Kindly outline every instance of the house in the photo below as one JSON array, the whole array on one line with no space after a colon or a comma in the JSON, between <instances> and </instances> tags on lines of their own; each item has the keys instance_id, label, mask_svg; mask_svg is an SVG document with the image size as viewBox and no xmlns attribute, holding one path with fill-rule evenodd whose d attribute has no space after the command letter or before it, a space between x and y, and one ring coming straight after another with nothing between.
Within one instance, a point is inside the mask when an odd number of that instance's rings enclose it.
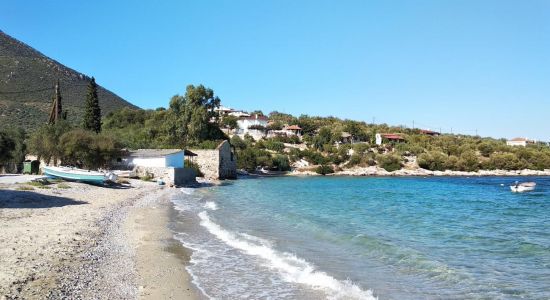
<instances>
[{"instance_id":1,"label":"house","mask_svg":"<svg viewBox=\"0 0 550 300\"><path fill-rule=\"evenodd\" d=\"M238 127L237 134L243 136L247 134L252 136L255 140L259 140L265 136L265 131L267 127L268 123L268 118L265 116L256 114L251 116L245 117L241 117L237 122Z\"/></svg>"},{"instance_id":2,"label":"house","mask_svg":"<svg viewBox=\"0 0 550 300\"><path fill-rule=\"evenodd\" d=\"M233 116L238 118L245 117L250 117L250 114L247 113L242 111L233 111L229 113L228 114L228 115Z\"/></svg>"},{"instance_id":3,"label":"house","mask_svg":"<svg viewBox=\"0 0 550 300\"><path fill-rule=\"evenodd\" d=\"M129 166L156 167L163 167L184 168L185 150L179 149L140 149L133 151L129 151L127 157Z\"/></svg>"},{"instance_id":4,"label":"house","mask_svg":"<svg viewBox=\"0 0 550 300\"><path fill-rule=\"evenodd\" d=\"M282 131L283 131L289 135L295 135L300 137L301 136L301 132L302 128L301 128L297 125L289 125L291 126L287 126L283 127Z\"/></svg>"},{"instance_id":5,"label":"house","mask_svg":"<svg viewBox=\"0 0 550 300\"><path fill-rule=\"evenodd\" d=\"M529 144L534 144L535 142L526 138L518 137L519 138L514 138L510 140L509 140L505 143L509 146L522 146L524 147L528 145Z\"/></svg>"},{"instance_id":6,"label":"house","mask_svg":"<svg viewBox=\"0 0 550 300\"><path fill-rule=\"evenodd\" d=\"M215 112L217 112L220 117L222 117L228 115L235 111L232 108L221 106L213 108Z\"/></svg>"},{"instance_id":7,"label":"house","mask_svg":"<svg viewBox=\"0 0 550 300\"><path fill-rule=\"evenodd\" d=\"M405 140L401 135L397 134L382 133L382 134L377 133L375 136L377 146L382 144L382 142L389 142L398 143L405 142Z\"/></svg>"},{"instance_id":8,"label":"house","mask_svg":"<svg viewBox=\"0 0 550 300\"><path fill-rule=\"evenodd\" d=\"M125 156L117 160L118 168L131 169L136 177L151 177L162 180L169 185L181 185L195 182L196 173L194 169L185 167L185 156L195 156L197 155L187 150L179 149L140 149L132 151L126 151Z\"/></svg>"},{"instance_id":9,"label":"house","mask_svg":"<svg viewBox=\"0 0 550 300\"><path fill-rule=\"evenodd\" d=\"M239 129L242 130L242 133L248 133L248 131L253 130L264 129L267 127L268 123L268 118L265 116L257 114L254 115L246 117L241 117L237 122Z\"/></svg>"},{"instance_id":10,"label":"house","mask_svg":"<svg viewBox=\"0 0 550 300\"><path fill-rule=\"evenodd\" d=\"M432 136L439 136L440 134L441 133L434 131L430 130L426 130L422 129L420 131L421 134Z\"/></svg>"}]
</instances>

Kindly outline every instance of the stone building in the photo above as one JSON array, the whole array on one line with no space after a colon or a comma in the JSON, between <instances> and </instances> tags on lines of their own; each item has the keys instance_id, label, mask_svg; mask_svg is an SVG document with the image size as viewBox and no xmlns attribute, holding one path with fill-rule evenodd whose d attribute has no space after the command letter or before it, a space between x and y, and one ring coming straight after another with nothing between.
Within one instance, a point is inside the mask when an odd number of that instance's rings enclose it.
<instances>
[{"instance_id":1,"label":"stone building","mask_svg":"<svg viewBox=\"0 0 550 300\"><path fill-rule=\"evenodd\" d=\"M223 141L214 149L193 149L192 151L197 155L194 159L194 163L198 165L200 170L204 175L205 178L212 179L236 179L237 175L236 168L236 158L229 142L227 141Z\"/></svg>"}]
</instances>

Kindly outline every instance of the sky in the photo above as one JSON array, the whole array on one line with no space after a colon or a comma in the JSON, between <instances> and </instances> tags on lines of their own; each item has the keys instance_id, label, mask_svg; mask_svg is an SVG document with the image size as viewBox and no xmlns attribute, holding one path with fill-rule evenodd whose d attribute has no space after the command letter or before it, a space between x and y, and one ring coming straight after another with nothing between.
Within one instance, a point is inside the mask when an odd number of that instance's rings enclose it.
<instances>
[{"instance_id":1,"label":"sky","mask_svg":"<svg viewBox=\"0 0 550 300\"><path fill-rule=\"evenodd\" d=\"M172 95L183 94L188 84L202 84L213 89L224 106L246 110L278 111L298 115L302 114L339 117L363 121L422 128L448 132L510 138L520 136L550 141L550 1L465 0L371 1L366 0L312 1L274 0L270 1L210 0L119 1L107 0L84 1L0 0L0 30L30 45L50 57L80 72L95 77L98 83L127 100L143 108L166 107Z\"/></svg>"}]
</instances>

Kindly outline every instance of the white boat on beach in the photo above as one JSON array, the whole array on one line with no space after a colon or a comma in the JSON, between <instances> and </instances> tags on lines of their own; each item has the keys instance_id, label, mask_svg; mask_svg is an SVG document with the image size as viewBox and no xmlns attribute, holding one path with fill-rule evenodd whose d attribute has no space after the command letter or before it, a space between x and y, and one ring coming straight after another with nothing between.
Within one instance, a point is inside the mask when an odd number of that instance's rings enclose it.
<instances>
[{"instance_id":1,"label":"white boat on beach","mask_svg":"<svg viewBox=\"0 0 550 300\"><path fill-rule=\"evenodd\" d=\"M92 183L98 184L102 184L107 181L116 181L117 175L111 172L103 173L105 172L92 171L81 169L69 167L61 167L45 166L44 169L44 174L46 175L63 179L70 181L76 181Z\"/></svg>"},{"instance_id":2,"label":"white boat on beach","mask_svg":"<svg viewBox=\"0 0 550 300\"><path fill-rule=\"evenodd\" d=\"M534 182L528 182L522 183L516 182L515 185L510 186L511 191L514 192L523 192L532 191L535 189L536 185L536 183Z\"/></svg>"}]
</instances>

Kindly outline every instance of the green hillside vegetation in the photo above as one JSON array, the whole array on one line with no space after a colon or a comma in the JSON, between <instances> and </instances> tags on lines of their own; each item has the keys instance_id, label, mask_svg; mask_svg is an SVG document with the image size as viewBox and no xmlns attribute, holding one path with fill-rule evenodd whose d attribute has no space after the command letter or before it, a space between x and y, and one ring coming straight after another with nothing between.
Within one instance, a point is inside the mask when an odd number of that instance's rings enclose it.
<instances>
[{"instance_id":1,"label":"green hillside vegetation","mask_svg":"<svg viewBox=\"0 0 550 300\"><path fill-rule=\"evenodd\" d=\"M0 127L10 126L23 128L29 131L34 130L47 122L56 80L60 81L63 109L67 111L69 123L80 124L84 111L87 86L91 78L65 66L56 61L45 56L36 50L0 31ZM98 96L102 112L106 114L124 107L137 108L118 96L102 87L98 87Z\"/></svg>"},{"instance_id":2,"label":"green hillside vegetation","mask_svg":"<svg viewBox=\"0 0 550 300\"><path fill-rule=\"evenodd\" d=\"M256 142L245 142L237 136L231 139L232 144L241 146L237 148L241 155L237 155L239 166L245 169L251 170L258 166L270 167L269 160L265 158L265 150L288 155L290 161L305 160L313 165L330 166L336 170L344 168L378 166L390 171L399 169L407 164L408 160L416 158L419 166L432 171L441 170L470 171L503 169L508 170L530 169L537 170L550 169L550 149L547 144L541 143L520 147L507 146L504 139L483 138L476 136L445 134L438 136L431 136L424 134L418 129L390 126L386 124L371 124L332 117L314 117L303 115L298 117L273 111L269 116L272 128L279 129L286 124L296 124L303 129L303 142L309 147L305 150L290 148L286 149L278 143L296 143L290 138L279 137L266 139ZM375 144L375 133L397 133L406 139L404 143L385 142L380 146ZM336 144L342 141L342 132L350 133L354 140L354 144ZM327 167L319 168L319 173L327 173ZM246 161L239 160L244 153ZM349 154L349 149L353 149L353 155Z\"/></svg>"},{"instance_id":3,"label":"green hillside vegetation","mask_svg":"<svg viewBox=\"0 0 550 300\"><path fill-rule=\"evenodd\" d=\"M323 166L322 173L329 173L328 168L336 171L344 168L378 166L390 172L406 166L409 160L416 158L420 167L430 170L476 171L482 169L492 170L497 169L509 170L530 169L539 170L550 169L550 148L542 143L521 147L507 146L505 140L457 134L444 134L440 136L431 136L423 134L420 130L382 124L371 124L332 117L315 117L304 115L298 117L277 112L269 113L270 126L266 130L279 129L288 124L295 124L301 127L304 135L302 142L297 136L268 138L256 141L247 136L243 139L235 135L229 140L236 150L238 167L250 171L261 167L273 170L289 170L291 163L303 159L314 165ZM123 109L104 118L104 129L114 135L127 148L181 147L190 146L214 147L218 143L210 141L225 138L218 134L187 142L183 139L185 126L177 128L181 122L172 121L179 119L173 115L178 110L172 106L168 109L144 110ZM397 133L406 139L403 143L386 142L379 147L374 143L376 133ZM354 144L336 144L342 141L342 132L350 133L354 140ZM303 143L308 147L304 150L286 147L285 143L297 145ZM219 126L226 126L227 121L218 120ZM353 155L349 154L349 149L353 149ZM216 123L207 123L211 126Z\"/></svg>"}]
</instances>

